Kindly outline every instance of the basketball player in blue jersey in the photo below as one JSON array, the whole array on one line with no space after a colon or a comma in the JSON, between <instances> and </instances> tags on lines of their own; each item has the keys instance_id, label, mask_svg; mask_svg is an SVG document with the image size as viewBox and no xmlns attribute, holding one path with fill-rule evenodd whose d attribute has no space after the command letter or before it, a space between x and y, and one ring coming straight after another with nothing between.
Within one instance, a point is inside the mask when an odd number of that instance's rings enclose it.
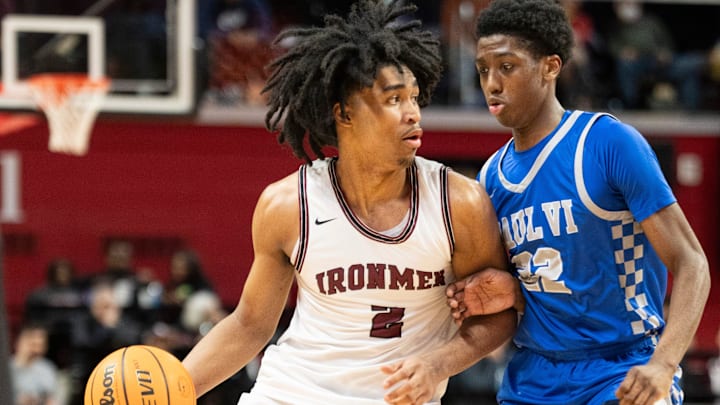
<instances>
[{"instance_id":1,"label":"basketball player in blue jersey","mask_svg":"<svg viewBox=\"0 0 720 405\"><path fill-rule=\"evenodd\" d=\"M494 204L500 229L524 298L516 307L525 307L514 340L519 349L507 368L497 400L503 404L630 404L681 403L683 398L678 382L681 372L678 366L696 332L710 288L708 263L700 245L661 172L655 155L639 131L609 115L567 110L556 99L557 78L570 55L573 35L562 7L554 0L495 0L479 16L476 27L476 67L489 111L502 125L512 130L512 139L486 162L478 176ZM459 322L466 316L484 312L485 294L495 286L472 276L448 288L450 304ZM674 276L669 312L662 314L669 272Z\"/></svg>"},{"instance_id":2,"label":"basketball player in blue jersey","mask_svg":"<svg viewBox=\"0 0 720 405\"><path fill-rule=\"evenodd\" d=\"M239 405L396 404L439 404L448 378L466 368L512 337L516 323L514 287L510 281L496 313L468 320L458 329L446 304L446 285L479 270L512 280L490 200L478 183L436 162L415 156L423 138L420 107L427 104L441 71L437 40L406 15L416 8L397 1L361 0L346 18L327 16L324 27L294 29L281 34L277 41L292 39L289 51L270 66L273 70L265 89L269 96L268 129L279 130L279 142L289 144L297 156L309 162L296 172L266 187L259 199L253 217L254 260L236 309L205 336L183 360L200 396L238 371L261 351L275 332L294 280L299 288L293 318L278 342L266 348L253 390L240 396ZM324 158L325 147L337 148L336 157Z\"/></svg>"}]
</instances>

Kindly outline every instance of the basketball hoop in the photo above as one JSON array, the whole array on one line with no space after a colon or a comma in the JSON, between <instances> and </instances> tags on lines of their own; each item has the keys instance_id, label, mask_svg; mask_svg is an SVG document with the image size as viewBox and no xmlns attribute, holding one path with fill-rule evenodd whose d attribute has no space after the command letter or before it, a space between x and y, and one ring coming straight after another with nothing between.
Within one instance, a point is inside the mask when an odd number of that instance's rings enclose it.
<instances>
[{"instance_id":1,"label":"basketball hoop","mask_svg":"<svg viewBox=\"0 0 720 405\"><path fill-rule=\"evenodd\" d=\"M47 118L50 133L48 147L49 151L74 155L85 155L88 149L92 126L99 111L103 100L109 88L109 79L92 79L84 74L62 73L37 74L29 78L28 83L36 103L44 112Z\"/></svg>"}]
</instances>

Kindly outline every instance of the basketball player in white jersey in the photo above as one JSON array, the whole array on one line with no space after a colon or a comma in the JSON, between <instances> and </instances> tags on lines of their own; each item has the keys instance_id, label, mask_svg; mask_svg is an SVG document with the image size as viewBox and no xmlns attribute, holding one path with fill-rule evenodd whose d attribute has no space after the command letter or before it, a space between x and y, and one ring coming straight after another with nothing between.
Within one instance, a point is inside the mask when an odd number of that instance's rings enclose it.
<instances>
[{"instance_id":1,"label":"basketball player in white jersey","mask_svg":"<svg viewBox=\"0 0 720 405\"><path fill-rule=\"evenodd\" d=\"M265 89L269 94L268 128L275 131L283 118L279 141L290 145L297 156L309 162L297 172L267 187L259 198L253 218L254 261L237 308L196 345L184 361L200 396L238 371L261 351L274 333L294 280L299 291L291 324L278 342L265 350L256 384L238 402L243 405L392 404L439 404L449 377L468 367L507 340L515 331L514 290L502 291L495 314L470 319L458 331L445 301L445 288L451 282L480 270L511 280L490 200L477 182L453 172L441 164L415 156L423 138L420 107L426 105L441 73L438 42L415 21L404 18L416 8L395 1L363 0L354 6L348 18L328 17L324 28L303 28L284 32L277 41L292 38L295 44L270 67L274 69ZM324 147L337 147L337 157L324 158ZM313 161L305 146L317 157Z\"/></svg>"},{"instance_id":2,"label":"basketball player in white jersey","mask_svg":"<svg viewBox=\"0 0 720 405\"><path fill-rule=\"evenodd\" d=\"M554 0L494 0L479 16L476 26L476 66L489 111L501 125L512 129L512 139L486 162L477 177L491 197L514 270L521 286L525 309L513 342L519 347L508 365L497 398L502 405L537 404L590 405L611 404L681 404L680 363L694 336L710 289L708 263L701 246L677 202L646 139L637 130L607 114L565 110L556 97L556 81L571 53L573 34L564 9ZM451 305L459 309L458 318L483 312L476 299L479 284L486 295L488 283L476 283L473 276L450 287ZM668 288L668 271L674 276L668 314L662 312Z\"/></svg>"}]
</instances>

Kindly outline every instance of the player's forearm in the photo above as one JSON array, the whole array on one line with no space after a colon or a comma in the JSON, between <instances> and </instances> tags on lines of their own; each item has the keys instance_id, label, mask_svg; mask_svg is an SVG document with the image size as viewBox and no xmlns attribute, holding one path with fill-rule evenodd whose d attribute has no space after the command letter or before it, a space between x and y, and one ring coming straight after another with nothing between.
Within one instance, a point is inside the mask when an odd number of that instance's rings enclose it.
<instances>
[{"instance_id":1,"label":"player's forearm","mask_svg":"<svg viewBox=\"0 0 720 405\"><path fill-rule=\"evenodd\" d=\"M673 285L669 309L666 315L667 323L653 357L653 361L661 361L668 364L675 365L679 364L691 344L700 321L710 291L710 281L708 264L702 252L696 252L688 255L683 264L679 266L683 270L674 272Z\"/></svg>"},{"instance_id":2,"label":"player's forearm","mask_svg":"<svg viewBox=\"0 0 720 405\"><path fill-rule=\"evenodd\" d=\"M241 325L234 312L214 326L212 330L196 344L182 362L192 378L198 398L239 371L255 357L270 339L272 333L257 333L257 329L248 328Z\"/></svg>"},{"instance_id":3,"label":"player's forearm","mask_svg":"<svg viewBox=\"0 0 720 405\"><path fill-rule=\"evenodd\" d=\"M511 309L496 314L472 317L464 320L462 325L450 342L430 353L429 361L434 367L441 379L448 378L461 372L492 352L513 336L516 326L516 312Z\"/></svg>"}]
</instances>

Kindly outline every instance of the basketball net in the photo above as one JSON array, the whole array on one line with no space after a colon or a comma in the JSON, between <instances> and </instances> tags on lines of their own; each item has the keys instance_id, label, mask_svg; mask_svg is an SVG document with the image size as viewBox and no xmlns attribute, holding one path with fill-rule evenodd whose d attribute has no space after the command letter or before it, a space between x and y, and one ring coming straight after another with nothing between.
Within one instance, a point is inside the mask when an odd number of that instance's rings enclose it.
<instances>
[{"instance_id":1,"label":"basketball net","mask_svg":"<svg viewBox=\"0 0 720 405\"><path fill-rule=\"evenodd\" d=\"M34 75L28 79L29 86L34 99L37 104L45 113L50 131L48 149L53 152L75 155L86 155L88 148L92 127L109 88L109 81L105 79L90 79L86 74L58 73Z\"/></svg>"}]
</instances>

